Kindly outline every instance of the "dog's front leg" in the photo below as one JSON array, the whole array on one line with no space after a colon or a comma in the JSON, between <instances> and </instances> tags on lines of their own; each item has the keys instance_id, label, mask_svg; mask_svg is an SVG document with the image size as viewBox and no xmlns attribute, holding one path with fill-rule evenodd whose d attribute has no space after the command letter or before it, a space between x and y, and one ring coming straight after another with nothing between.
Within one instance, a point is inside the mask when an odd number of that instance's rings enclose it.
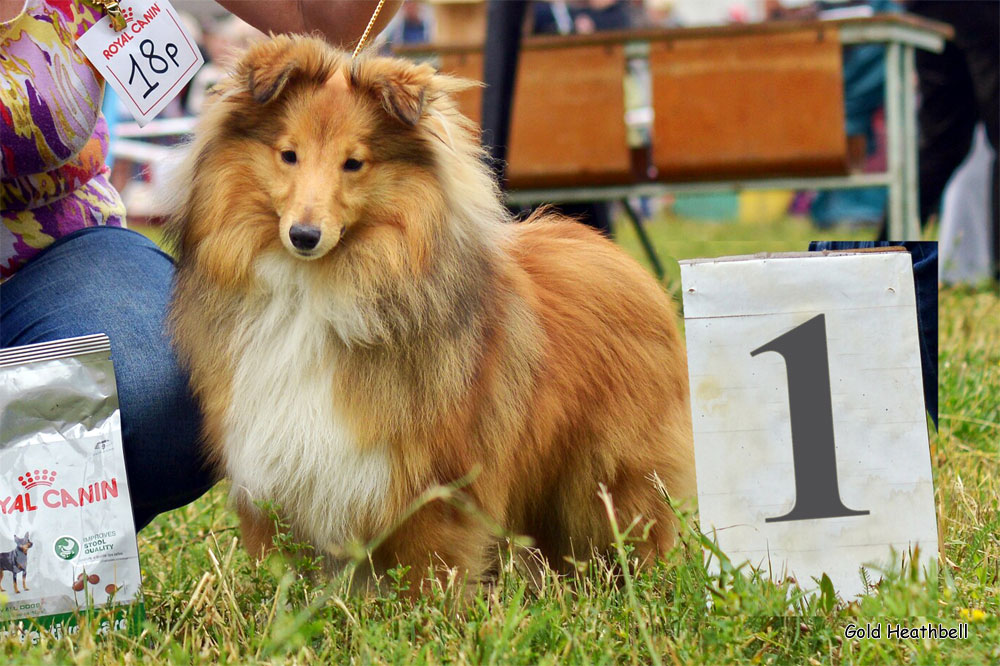
<instances>
[{"instance_id":1,"label":"dog's front leg","mask_svg":"<svg viewBox=\"0 0 1000 666\"><path fill-rule=\"evenodd\" d=\"M26 580L26 570L22 572L22 589L29 592L29 588L27 587ZM16 581L16 574L15 576L15 583Z\"/></svg>"},{"instance_id":2,"label":"dog's front leg","mask_svg":"<svg viewBox=\"0 0 1000 666\"><path fill-rule=\"evenodd\" d=\"M250 556L255 559L263 559L274 550L274 539L276 532L274 521L260 511L257 507L240 502L237 505L237 510L240 520L240 527L244 545Z\"/></svg>"},{"instance_id":3,"label":"dog's front leg","mask_svg":"<svg viewBox=\"0 0 1000 666\"><path fill-rule=\"evenodd\" d=\"M4 592L4 587L3 589L2 584L4 573L1 569L0 571L0 592ZM16 575L15 577L15 583L16 581Z\"/></svg>"},{"instance_id":4,"label":"dog's front leg","mask_svg":"<svg viewBox=\"0 0 1000 666\"><path fill-rule=\"evenodd\" d=\"M487 566L489 546L492 541L489 530L477 517L463 514L460 510L439 502L422 508L383 542L373 554L373 562L380 573L401 565L408 569L402 579L407 589L401 591L403 596L414 600L429 592L429 586L438 585L461 604L470 596L479 582L483 582Z\"/></svg>"},{"instance_id":5,"label":"dog's front leg","mask_svg":"<svg viewBox=\"0 0 1000 666\"><path fill-rule=\"evenodd\" d=\"M21 592L18 588L16 577L16 571L13 572L13 576L14 590L15 594L19 594Z\"/></svg>"}]
</instances>

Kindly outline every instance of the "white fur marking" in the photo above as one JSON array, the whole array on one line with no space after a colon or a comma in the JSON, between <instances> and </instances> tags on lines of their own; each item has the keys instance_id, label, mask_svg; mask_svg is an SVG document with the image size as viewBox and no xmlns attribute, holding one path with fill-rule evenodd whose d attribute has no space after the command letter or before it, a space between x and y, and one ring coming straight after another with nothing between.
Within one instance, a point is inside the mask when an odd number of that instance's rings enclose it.
<instances>
[{"instance_id":1,"label":"white fur marking","mask_svg":"<svg viewBox=\"0 0 1000 666\"><path fill-rule=\"evenodd\" d=\"M258 302L247 311L232 340L237 356L231 403L226 421L227 470L233 482L234 492L247 491L252 498L276 501L298 530L322 549L371 536L357 533L359 518L381 516L390 481L390 458L385 446L361 448L333 404L333 383L337 359L331 357L330 336L347 321L357 327L358 314L323 290L311 289L307 279L309 267L282 252L260 257L254 265L263 290ZM331 305L339 309L340 327L332 321Z\"/></svg>"}]
</instances>

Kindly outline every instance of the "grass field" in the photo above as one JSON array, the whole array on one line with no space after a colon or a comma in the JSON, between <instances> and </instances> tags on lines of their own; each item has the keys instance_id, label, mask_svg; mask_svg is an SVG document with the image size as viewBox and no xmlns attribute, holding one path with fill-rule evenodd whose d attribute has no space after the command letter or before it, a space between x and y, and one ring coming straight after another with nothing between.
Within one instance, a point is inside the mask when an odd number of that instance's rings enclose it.
<instances>
[{"instance_id":1,"label":"grass field","mask_svg":"<svg viewBox=\"0 0 1000 666\"><path fill-rule=\"evenodd\" d=\"M777 584L736 574L725 566L719 576L709 576L703 564L702 537L689 525L678 548L659 566L622 580L610 564L597 562L571 579L549 574L534 584L508 563L495 586L476 595L459 613L453 609L448 590L438 589L415 604L400 601L391 580L377 599L348 595L344 580L321 581L310 575L308 562L297 570L276 557L260 565L250 562L240 546L234 515L227 509L223 484L192 505L160 517L139 536L148 616L141 636L81 637L27 647L12 641L0 644L0 662L12 664L229 664L418 663L523 664L827 664L1000 664L1000 346L1000 305L995 284L978 287L945 289L940 295L940 431L930 439L943 551L938 579L922 582L908 572L888 572L878 592L848 606L826 593L808 600ZM803 220L788 219L761 225L704 225L661 219L649 227L659 251L677 258L803 249L815 233ZM967 640L845 640L844 626L890 619L912 625L928 622L971 625ZM622 227L618 242L639 257L635 235ZM826 237L864 238L864 232L840 232ZM675 262L668 269L668 285L676 292Z\"/></svg>"}]
</instances>

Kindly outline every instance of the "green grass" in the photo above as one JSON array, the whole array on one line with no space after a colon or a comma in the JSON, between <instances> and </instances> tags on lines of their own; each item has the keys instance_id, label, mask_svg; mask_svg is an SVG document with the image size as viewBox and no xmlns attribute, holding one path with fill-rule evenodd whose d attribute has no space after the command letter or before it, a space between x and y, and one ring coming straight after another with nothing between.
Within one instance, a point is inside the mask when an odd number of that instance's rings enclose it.
<instances>
[{"instance_id":1,"label":"green grass","mask_svg":"<svg viewBox=\"0 0 1000 666\"><path fill-rule=\"evenodd\" d=\"M807 219L799 217L786 217L766 223L728 222L694 222L660 215L654 222L647 225L649 234L665 271L665 283L675 299L680 303L680 270L678 260L692 258L754 254L760 252L806 252L810 241L824 239L845 240L872 240L875 232L870 229L845 227L836 229L832 234L821 234ZM633 226L624 219L619 219L615 227L615 240L652 273L652 265L645 254Z\"/></svg>"},{"instance_id":2,"label":"green grass","mask_svg":"<svg viewBox=\"0 0 1000 666\"><path fill-rule=\"evenodd\" d=\"M921 581L909 571L889 573L876 593L848 606L825 594L806 601L782 586L724 569L711 577L702 563L703 538L689 526L668 560L625 581L613 563L597 562L569 579L547 573L535 584L508 561L494 587L481 591L457 611L447 589L436 589L415 604L400 600L391 578L380 596L365 599L349 594L343 579L324 580L277 557L259 565L250 562L240 546L235 517L226 507L224 484L188 507L160 517L139 537L148 616L142 636L81 637L27 647L14 642L0 643L0 662L14 664L164 664L459 663L482 664L770 664L1000 664L1000 473L1000 304L994 284L976 288L946 289L940 294L940 430L931 441L943 555L937 580ZM661 219L649 229L660 252L677 258L802 249L817 234L802 220L788 219L765 225L703 225ZM910 624L932 621L951 626L972 617L968 640L844 640L844 626L894 618ZM618 241L636 256L640 255L634 234L622 227ZM676 290L677 269L674 262L667 283ZM855 231L826 237L864 238Z\"/></svg>"}]
</instances>

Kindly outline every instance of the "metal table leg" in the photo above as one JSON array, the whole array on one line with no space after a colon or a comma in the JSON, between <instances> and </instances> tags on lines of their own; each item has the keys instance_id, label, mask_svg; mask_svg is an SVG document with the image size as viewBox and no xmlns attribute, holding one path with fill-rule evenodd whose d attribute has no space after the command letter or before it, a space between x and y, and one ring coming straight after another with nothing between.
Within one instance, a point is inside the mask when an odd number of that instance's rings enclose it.
<instances>
[{"instance_id":1,"label":"metal table leg","mask_svg":"<svg viewBox=\"0 0 1000 666\"><path fill-rule=\"evenodd\" d=\"M905 163L906 159L904 133L905 120L904 115L904 92L905 86L902 81L901 48L898 42L890 42L886 48L886 59L885 111L887 138L887 168L890 178L888 190L888 240L906 240L904 225L906 200Z\"/></svg>"},{"instance_id":2,"label":"metal table leg","mask_svg":"<svg viewBox=\"0 0 1000 666\"><path fill-rule=\"evenodd\" d=\"M903 228L904 240L920 240L919 199L918 144L916 119L915 48L911 45L904 45L902 49L901 76L902 84L903 140L904 158L903 162L905 187Z\"/></svg>"},{"instance_id":3,"label":"metal table leg","mask_svg":"<svg viewBox=\"0 0 1000 666\"><path fill-rule=\"evenodd\" d=\"M659 281L663 280L665 273L656 251L643 225L640 217L626 198L621 200L625 211L632 223L638 237Z\"/></svg>"}]
</instances>

